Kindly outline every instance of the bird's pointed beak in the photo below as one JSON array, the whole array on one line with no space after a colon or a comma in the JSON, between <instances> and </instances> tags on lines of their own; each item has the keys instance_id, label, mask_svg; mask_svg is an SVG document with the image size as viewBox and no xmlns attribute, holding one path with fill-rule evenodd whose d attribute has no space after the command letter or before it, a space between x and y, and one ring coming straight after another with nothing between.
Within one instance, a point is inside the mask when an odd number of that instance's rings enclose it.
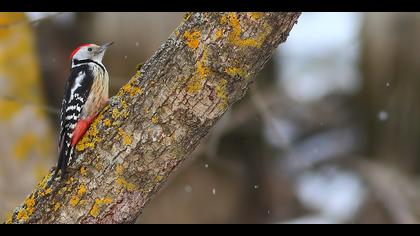
<instances>
[{"instance_id":1,"label":"bird's pointed beak","mask_svg":"<svg viewBox=\"0 0 420 236\"><path fill-rule=\"evenodd\" d=\"M107 48L112 45L114 44L114 42L111 42L107 43L101 46L102 47Z\"/></svg>"},{"instance_id":2,"label":"bird's pointed beak","mask_svg":"<svg viewBox=\"0 0 420 236\"><path fill-rule=\"evenodd\" d=\"M104 51L109 47L115 43L113 42L109 42L111 43L107 43L101 46L100 47L100 51L103 52Z\"/></svg>"}]
</instances>

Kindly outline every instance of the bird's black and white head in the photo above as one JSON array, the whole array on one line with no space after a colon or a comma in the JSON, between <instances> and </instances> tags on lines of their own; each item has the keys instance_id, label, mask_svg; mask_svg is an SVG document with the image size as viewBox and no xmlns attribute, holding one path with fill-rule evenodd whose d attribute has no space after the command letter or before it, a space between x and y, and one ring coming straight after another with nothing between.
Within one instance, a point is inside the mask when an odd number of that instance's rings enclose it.
<instances>
[{"instance_id":1,"label":"bird's black and white head","mask_svg":"<svg viewBox=\"0 0 420 236\"><path fill-rule=\"evenodd\" d=\"M101 46L99 46L95 44L84 44L75 49L72 53L70 57L72 61L72 67L77 66L75 65L79 63L90 62L95 62L101 64L102 64L102 60L106 51L108 47L112 45L114 43L110 42L112 43L107 43Z\"/></svg>"}]
</instances>

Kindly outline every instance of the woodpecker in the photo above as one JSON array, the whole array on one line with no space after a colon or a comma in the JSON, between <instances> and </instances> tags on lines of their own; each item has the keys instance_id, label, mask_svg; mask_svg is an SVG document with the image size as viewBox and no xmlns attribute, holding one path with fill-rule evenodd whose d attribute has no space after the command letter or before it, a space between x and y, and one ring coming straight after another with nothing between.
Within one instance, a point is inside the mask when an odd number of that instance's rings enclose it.
<instances>
[{"instance_id":1,"label":"woodpecker","mask_svg":"<svg viewBox=\"0 0 420 236\"><path fill-rule=\"evenodd\" d=\"M61 179L64 179L68 163L71 163L75 146L84 135L87 130L94 119L103 108L109 102L109 77L105 66L101 63L107 48L114 43L108 43L101 46L93 44L84 44L75 49L70 56L71 60L71 64L70 75L67 80L64 96L62 102L59 144L59 156L53 179L57 177L59 170L61 170Z\"/></svg>"}]
</instances>

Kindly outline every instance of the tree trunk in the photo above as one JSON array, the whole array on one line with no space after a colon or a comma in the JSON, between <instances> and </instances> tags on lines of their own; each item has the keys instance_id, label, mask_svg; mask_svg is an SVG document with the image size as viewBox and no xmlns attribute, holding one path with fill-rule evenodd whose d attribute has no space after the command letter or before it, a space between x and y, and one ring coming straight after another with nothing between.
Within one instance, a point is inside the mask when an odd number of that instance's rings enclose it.
<instances>
[{"instance_id":1,"label":"tree trunk","mask_svg":"<svg viewBox=\"0 0 420 236\"><path fill-rule=\"evenodd\" d=\"M161 47L117 94L95 121L77 147L78 160L74 164L66 181L53 183L51 187L46 186L51 174L38 184L34 191L14 213L9 222L14 223L131 223L135 221L144 207L180 163L186 159L209 130L231 105L243 97L249 85L280 43L284 41L301 13L194 13L186 15L184 21Z\"/></svg>"}]
</instances>

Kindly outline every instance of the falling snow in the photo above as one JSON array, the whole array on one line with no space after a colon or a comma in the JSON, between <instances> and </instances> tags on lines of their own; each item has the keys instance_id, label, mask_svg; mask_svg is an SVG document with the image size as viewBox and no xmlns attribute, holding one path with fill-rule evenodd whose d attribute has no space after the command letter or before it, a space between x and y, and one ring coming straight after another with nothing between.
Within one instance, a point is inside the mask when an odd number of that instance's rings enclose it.
<instances>
[{"instance_id":1,"label":"falling snow","mask_svg":"<svg viewBox=\"0 0 420 236\"><path fill-rule=\"evenodd\" d=\"M216 195L216 189L214 187L212 191L213 195Z\"/></svg>"},{"instance_id":2,"label":"falling snow","mask_svg":"<svg viewBox=\"0 0 420 236\"><path fill-rule=\"evenodd\" d=\"M190 185L186 185L184 188L185 192L190 193L192 192L192 187Z\"/></svg>"},{"instance_id":3,"label":"falling snow","mask_svg":"<svg viewBox=\"0 0 420 236\"><path fill-rule=\"evenodd\" d=\"M388 120L389 117L388 112L384 111L380 111L378 114L378 118L380 121L384 121Z\"/></svg>"}]
</instances>

